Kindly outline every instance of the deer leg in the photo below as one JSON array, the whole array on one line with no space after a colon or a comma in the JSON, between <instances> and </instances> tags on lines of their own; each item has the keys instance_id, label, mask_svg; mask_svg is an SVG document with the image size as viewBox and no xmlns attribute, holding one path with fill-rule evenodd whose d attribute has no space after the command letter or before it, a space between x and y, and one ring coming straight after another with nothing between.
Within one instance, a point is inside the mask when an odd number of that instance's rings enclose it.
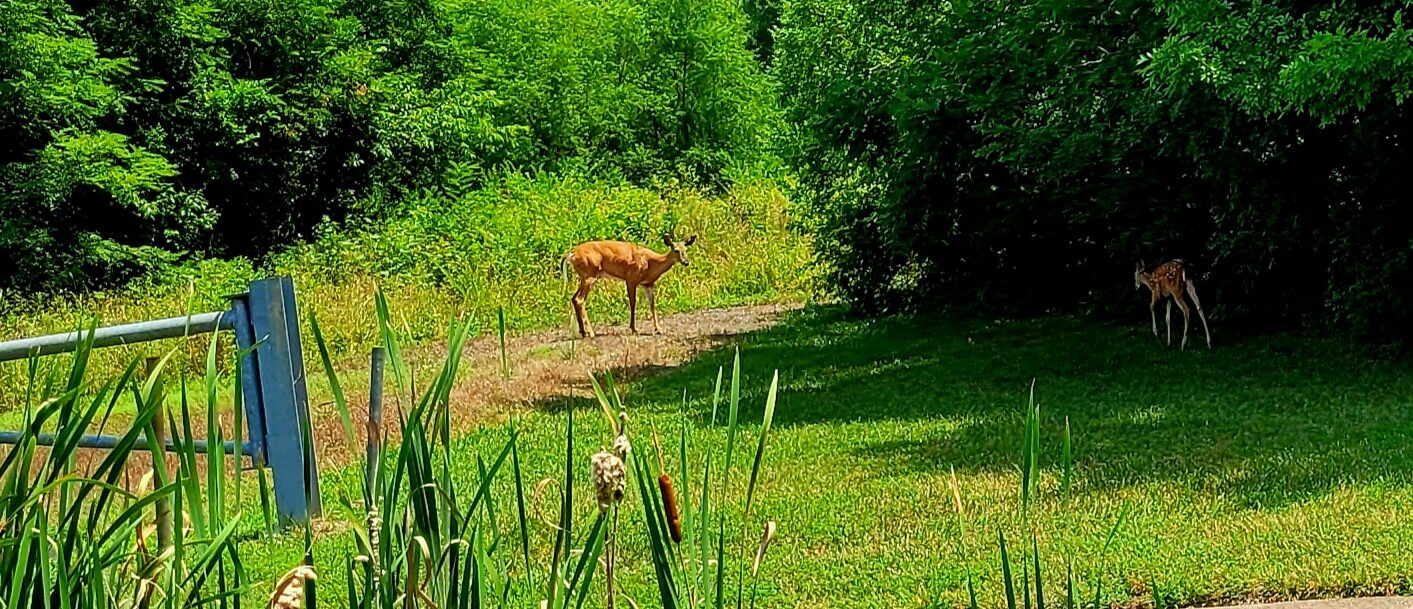
<instances>
[{"instance_id":1,"label":"deer leg","mask_svg":"<svg viewBox=\"0 0 1413 609\"><path fill-rule=\"evenodd\" d=\"M637 284L629 283L627 286L627 295L630 312L630 320L629 329L631 333L637 334L636 323L636 316Z\"/></svg>"},{"instance_id":2,"label":"deer leg","mask_svg":"<svg viewBox=\"0 0 1413 609\"><path fill-rule=\"evenodd\" d=\"M595 335L586 313L585 307L585 303L595 279L591 277L581 277L579 287L572 299L572 301L579 327L581 337L586 337L591 338Z\"/></svg>"},{"instance_id":3,"label":"deer leg","mask_svg":"<svg viewBox=\"0 0 1413 609\"><path fill-rule=\"evenodd\" d=\"M656 306L655 291L655 285L644 285L650 309L653 327L653 334L657 335L661 334Z\"/></svg>"},{"instance_id":4,"label":"deer leg","mask_svg":"<svg viewBox=\"0 0 1413 609\"><path fill-rule=\"evenodd\" d=\"M1170 300L1166 303L1165 314L1165 321L1167 333L1167 345L1170 346L1172 336L1171 319L1172 301Z\"/></svg>"},{"instance_id":5,"label":"deer leg","mask_svg":"<svg viewBox=\"0 0 1413 609\"><path fill-rule=\"evenodd\" d=\"M1211 346L1210 331L1201 305L1196 292L1194 283L1189 280L1186 284L1186 290L1188 295L1192 300L1199 315L1199 319L1203 322L1204 332L1210 350Z\"/></svg>"},{"instance_id":6,"label":"deer leg","mask_svg":"<svg viewBox=\"0 0 1413 609\"><path fill-rule=\"evenodd\" d=\"M1152 331L1155 338L1160 337L1156 323L1156 307L1158 300L1156 292L1150 302L1150 315L1152 323Z\"/></svg>"},{"instance_id":7,"label":"deer leg","mask_svg":"<svg viewBox=\"0 0 1413 609\"><path fill-rule=\"evenodd\" d=\"M1186 302L1181 299L1180 293L1175 299L1183 315L1183 332L1181 344L1181 349L1184 350L1187 342L1187 335L1190 318L1190 311Z\"/></svg>"}]
</instances>

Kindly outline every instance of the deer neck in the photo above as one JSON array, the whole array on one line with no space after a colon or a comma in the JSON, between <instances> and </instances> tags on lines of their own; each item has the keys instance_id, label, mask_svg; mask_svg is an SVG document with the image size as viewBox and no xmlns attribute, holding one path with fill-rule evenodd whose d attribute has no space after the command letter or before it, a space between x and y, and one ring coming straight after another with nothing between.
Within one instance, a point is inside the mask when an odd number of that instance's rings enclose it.
<instances>
[{"instance_id":1,"label":"deer neck","mask_svg":"<svg viewBox=\"0 0 1413 609\"><path fill-rule=\"evenodd\" d=\"M645 257L647 261L647 268L644 279L642 283L647 284L652 284L663 274L673 267L678 261L677 256L670 254L659 254L649 250Z\"/></svg>"}]
</instances>

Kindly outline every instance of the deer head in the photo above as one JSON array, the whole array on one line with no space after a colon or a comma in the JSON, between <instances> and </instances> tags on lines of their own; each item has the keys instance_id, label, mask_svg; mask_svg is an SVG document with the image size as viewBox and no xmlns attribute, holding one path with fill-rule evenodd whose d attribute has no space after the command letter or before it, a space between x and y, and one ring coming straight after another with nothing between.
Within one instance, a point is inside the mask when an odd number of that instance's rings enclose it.
<instances>
[{"instance_id":1,"label":"deer head","mask_svg":"<svg viewBox=\"0 0 1413 609\"><path fill-rule=\"evenodd\" d=\"M1147 286L1147 275L1144 271L1145 264L1141 261L1137 261L1134 274L1135 288L1140 289Z\"/></svg>"},{"instance_id":2,"label":"deer head","mask_svg":"<svg viewBox=\"0 0 1413 609\"><path fill-rule=\"evenodd\" d=\"M687 249L695 242L697 235L693 234L684 241L680 242L674 240L670 234L663 234L663 243L669 248L669 255L675 256L678 262L685 266L689 266L687 255Z\"/></svg>"}]
</instances>

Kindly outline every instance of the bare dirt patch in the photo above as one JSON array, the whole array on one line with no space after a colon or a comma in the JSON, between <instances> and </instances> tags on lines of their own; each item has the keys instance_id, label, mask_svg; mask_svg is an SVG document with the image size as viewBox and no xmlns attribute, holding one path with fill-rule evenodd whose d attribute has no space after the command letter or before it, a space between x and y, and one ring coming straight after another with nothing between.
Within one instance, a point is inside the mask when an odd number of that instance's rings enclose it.
<instances>
[{"instance_id":1,"label":"bare dirt patch","mask_svg":"<svg viewBox=\"0 0 1413 609\"><path fill-rule=\"evenodd\" d=\"M463 351L462 374L451 395L453 429L463 430L559 398L592 396L589 372L616 368L661 373L693 359L700 353L731 342L741 335L771 327L798 304L744 306L662 316L662 335L629 334L626 327L609 327L594 339L569 339L567 328L509 337L507 343L510 378L503 377L499 341L493 336L470 340ZM342 427L331 404L315 404L316 440L323 466L343 461L351 454ZM447 358L447 345L443 342L420 347L404 355L410 367L429 369ZM346 387L354 420L360 424L358 442L363 442L361 423L367 416L367 383L356 388L358 398L353 397L354 388ZM385 422L393 423L396 404L389 390L385 399ZM389 435L395 439L398 430L389 428Z\"/></svg>"},{"instance_id":2,"label":"bare dirt patch","mask_svg":"<svg viewBox=\"0 0 1413 609\"><path fill-rule=\"evenodd\" d=\"M592 396L588 372L609 369L638 371L638 375L660 373L687 362L700 353L726 344L745 334L771 327L799 304L743 306L662 316L662 335L630 334L625 326L604 327L600 335L592 339L570 339L567 328L509 336L506 349L510 378L503 376L499 340L494 336L479 337L466 343L458 381L450 397L453 432L460 432L558 398ZM355 446L350 446L334 403L325 396L311 398L315 438L321 470L349 463L362 456L369 395L366 358L363 363L345 362L338 368L355 427ZM413 374L419 395L448 354L445 341L408 349L403 356ZM392 373L386 372L384 426L392 443L399 438L396 409L412 407L393 392ZM77 464L80 472L88 472L104 458L105 450L80 450ZM131 456L127 469L134 480L150 467L150 455L140 452ZM305 350L306 374L323 376L317 353ZM205 413L192 415L193 436L207 437ZM234 421L230 412L222 412L220 420L227 437ZM108 427L110 433L120 433L127 423L113 420ZM270 421L271 426L294 422Z\"/></svg>"}]
</instances>

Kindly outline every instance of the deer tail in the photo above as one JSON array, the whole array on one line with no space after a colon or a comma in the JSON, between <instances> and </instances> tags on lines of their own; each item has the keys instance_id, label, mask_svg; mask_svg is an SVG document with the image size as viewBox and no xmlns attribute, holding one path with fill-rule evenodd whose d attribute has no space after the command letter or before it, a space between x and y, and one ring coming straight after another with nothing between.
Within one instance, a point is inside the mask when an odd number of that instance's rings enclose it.
<instances>
[{"instance_id":1,"label":"deer tail","mask_svg":"<svg viewBox=\"0 0 1413 609\"><path fill-rule=\"evenodd\" d=\"M570 268L575 255L572 251L567 253L562 257L560 266L561 278L562 280L567 282Z\"/></svg>"}]
</instances>

